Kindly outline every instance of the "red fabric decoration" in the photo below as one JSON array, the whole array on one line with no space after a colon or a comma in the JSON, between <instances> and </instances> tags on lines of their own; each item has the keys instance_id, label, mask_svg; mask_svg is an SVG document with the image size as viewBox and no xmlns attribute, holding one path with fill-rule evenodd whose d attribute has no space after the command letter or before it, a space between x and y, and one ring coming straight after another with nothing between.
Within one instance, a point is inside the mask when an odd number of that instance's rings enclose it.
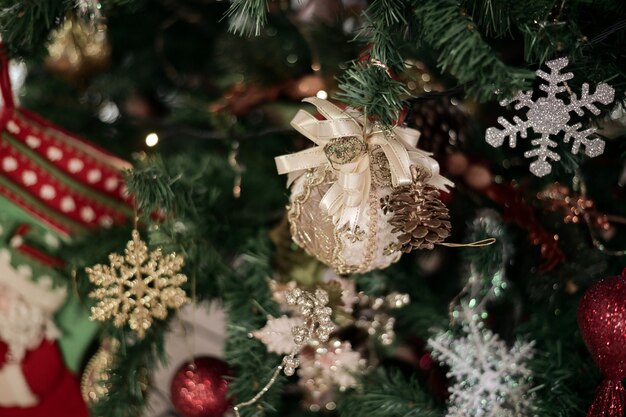
<instances>
[{"instance_id":1,"label":"red fabric decoration","mask_svg":"<svg viewBox=\"0 0 626 417\"><path fill-rule=\"evenodd\" d=\"M1 341L0 342L0 370L6 361L6 357L8 352L8 345L5 343Z\"/></svg>"},{"instance_id":2,"label":"red fabric decoration","mask_svg":"<svg viewBox=\"0 0 626 417\"><path fill-rule=\"evenodd\" d=\"M605 379L598 388L595 399L587 413L587 417L623 417L626 405L626 393L621 383L622 379L626 377L626 347L624 330L626 323L626 268L621 276L611 277L598 282L589 288L584 294L579 304L577 316L583 339L597 364L604 375Z\"/></svg>"},{"instance_id":3,"label":"red fabric decoration","mask_svg":"<svg viewBox=\"0 0 626 417\"><path fill-rule=\"evenodd\" d=\"M30 224L20 224L11 237L11 245L19 252L35 260L44 265L51 267L60 268L66 264L62 259L54 257L35 247L30 245L27 241L27 235L31 228Z\"/></svg>"},{"instance_id":4,"label":"red fabric decoration","mask_svg":"<svg viewBox=\"0 0 626 417\"><path fill-rule=\"evenodd\" d=\"M558 246L558 241L553 233L549 233L537 219L531 206L525 201L523 193L517 188L511 184L498 184L494 183L481 192L502 207L503 211L503 216L506 221L512 221L528 232L528 240L532 245L539 246L541 255L544 261L538 269L542 272L546 272L551 270L556 266L565 260L565 256Z\"/></svg>"},{"instance_id":5,"label":"red fabric decoration","mask_svg":"<svg viewBox=\"0 0 626 417\"><path fill-rule=\"evenodd\" d=\"M0 408L0 417L88 417L89 413L82 399L78 382L75 377L64 365L61 354L56 343L44 340L38 348L28 352L21 366L31 391L41 400L37 406L28 408L12 407ZM7 348L6 343L0 342L0 367L4 364Z\"/></svg>"},{"instance_id":6,"label":"red fabric decoration","mask_svg":"<svg viewBox=\"0 0 626 417\"><path fill-rule=\"evenodd\" d=\"M4 46L0 44L0 92L3 102L0 112L0 193L47 226L59 233L67 236L77 231L120 223L130 216L131 211L125 193L122 170L129 169L131 165L56 125L25 109L15 106L8 74L8 59Z\"/></svg>"}]
</instances>

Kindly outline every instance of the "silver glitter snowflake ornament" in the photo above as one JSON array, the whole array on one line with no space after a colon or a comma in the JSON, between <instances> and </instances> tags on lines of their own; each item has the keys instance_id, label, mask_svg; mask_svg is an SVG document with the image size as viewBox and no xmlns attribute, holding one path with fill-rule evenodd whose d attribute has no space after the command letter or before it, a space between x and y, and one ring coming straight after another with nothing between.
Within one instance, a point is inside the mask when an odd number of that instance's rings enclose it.
<instances>
[{"instance_id":1,"label":"silver glitter snowflake ornament","mask_svg":"<svg viewBox=\"0 0 626 417\"><path fill-rule=\"evenodd\" d=\"M514 417L534 415L534 398L530 392L532 374L527 364L533 354L533 343L518 341L510 347L494 333L484 327L479 315L474 311L466 307L460 312L465 322L461 334L457 336L450 331L442 331L428 341L434 358L449 367L448 377L453 380L449 388L450 395L446 417Z\"/></svg>"},{"instance_id":2,"label":"silver glitter snowflake ornament","mask_svg":"<svg viewBox=\"0 0 626 417\"><path fill-rule=\"evenodd\" d=\"M550 73L540 70L536 72L537 76L546 81L538 87L547 94L533 102L532 91L519 92L514 99L500 102L502 106L517 102L514 107L517 111L527 107L526 120L514 115L512 124L501 116L497 119L504 129L489 127L486 132L486 142L495 147L502 146L507 137L510 147L515 149L518 133L521 138L526 138L529 127L540 136L530 142L535 148L524 153L525 158L537 158L530 165L530 171L538 177L542 177L550 173L552 168L549 161L560 161L560 156L552 150L558 144L549 137L564 132L563 142L568 143L572 140L571 154L577 154L582 144L586 156L595 157L604 152L604 141L594 136L596 129L592 127L580 130L582 123L570 124L570 111L582 117L585 109L596 115L601 112L593 103L609 104L614 100L615 90L606 83L599 84L593 94L589 94L589 84L583 83L580 100L575 94L570 92L568 103L556 95L568 91L566 81L574 77L571 72L563 73L559 71L568 65L568 59L564 57L546 63Z\"/></svg>"}]
</instances>

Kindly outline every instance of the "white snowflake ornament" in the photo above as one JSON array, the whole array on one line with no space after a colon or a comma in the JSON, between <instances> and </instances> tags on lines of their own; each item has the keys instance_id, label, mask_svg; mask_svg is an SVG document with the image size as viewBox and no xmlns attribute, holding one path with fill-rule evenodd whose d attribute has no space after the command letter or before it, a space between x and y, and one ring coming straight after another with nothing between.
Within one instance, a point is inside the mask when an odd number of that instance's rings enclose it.
<instances>
[{"instance_id":1,"label":"white snowflake ornament","mask_svg":"<svg viewBox=\"0 0 626 417\"><path fill-rule=\"evenodd\" d=\"M517 102L514 107L517 111L527 107L526 121L515 115L512 123L499 116L498 121L504 129L489 127L486 132L486 142L495 147L501 146L508 137L510 147L515 149L518 133L521 138L526 138L529 127L540 136L530 142L536 149L524 152L526 158L537 158L530 165L530 171L538 177L542 177L550 173L552 168L549 160L560 161L560 156L552 150L558 144L550 137L564 132L563 142L568 143L573 139L571 150L572 154L577 154L582 144L586 156L595 157L604 152L604 141L594 136L596 129L592 127L580 130L583 123L570 124L570 113L574 112L583 117L585 108L596 116L600 111L593 103L609 104L614 100L615 90L606 83L598 84L594 93L589 95L589 84L583 83L580 100L574 93L570 93L568 103L556 95L568 91L566 81L574 77L571 72L563 73L559 71L568 65L568 59L564 57L545 63L550 70L549 74L541 70L536 71L537 76L546 81L538 87L547 94L533 101L532 91L519 92L514 99L500 102L502 106Z\"/></svg>"},{"instance_id":2,"label":"white snowflake ornament","mask_svg":"<svg viewBox=\"0 0 626 417\"><path fill-rule=\"evenodd\" d=\"M533 344L519 341L509 348L504 341L491 331L485 328L477 313L465 307L462 312L466 321L462 334L456 337L449 331L443 331L428 341L435 359L449 366L448 377L454 380L449 388L450 395L446 417L515 417L531 415L534 408L532 395L529 393L531 372L526 363L533 356Z\"/></svg>"}]
</instances>

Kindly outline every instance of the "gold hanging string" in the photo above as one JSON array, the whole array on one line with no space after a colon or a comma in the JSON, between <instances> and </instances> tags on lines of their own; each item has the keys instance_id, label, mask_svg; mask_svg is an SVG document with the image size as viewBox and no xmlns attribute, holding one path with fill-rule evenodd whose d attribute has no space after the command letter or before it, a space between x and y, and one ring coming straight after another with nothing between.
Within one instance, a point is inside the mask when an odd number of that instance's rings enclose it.
<instances>
[{"instance_id":1,"label":"gold hanging string","mask_svg":"<svg viewBox=\"0 0 626 417\"><path fill-rule=\"evenodd\" d=\"M370 61L369 61L371 65L378 67L384 70L389 77L389 78L393 78L389 68L387 65L378 59L374 58L370 58Z\"/></svg>"},{"instance_id":2,"label":"gold hanging string","mask_svg":"<svg viewBox=\"0 0 626 417\"><path fill-rule=\"evenodd\" d=\"M236 417L240 417L239 410L244 407L254 404L260 400L265 394L274 384L278 378L280 373L283 368L282 364L277 366L274 371L270 379L262 389L254 396L250 400L236 404L233 408Z\"/></svg>"},{"instance_id":3,"label":"gold hanging string","mask_svg":"<svg viewBox=\"0 0 626 417\"><path fill-rule=\"evenodd\" d=\"M492 237L469 243L449 243L445 242L437 244L439 245L453 248L470 247L484 247L489 246L495 243L497 239L493 237Z\"/></svg>"},{"instance_id":4,"label":"gold hanging string","mask_svg":"<svg viewBox=\"0 0 626 417\"><path fill-rule=\"evenodd\" d=\"M232 192L233 197L238 199L241 195L241 190L242 176L244 169L239 162L238 158L240 145L239 141L235 139L232 143L231 148L228 155L228 163L234 173L234 182Z\"/></svg>"}]
</instances>

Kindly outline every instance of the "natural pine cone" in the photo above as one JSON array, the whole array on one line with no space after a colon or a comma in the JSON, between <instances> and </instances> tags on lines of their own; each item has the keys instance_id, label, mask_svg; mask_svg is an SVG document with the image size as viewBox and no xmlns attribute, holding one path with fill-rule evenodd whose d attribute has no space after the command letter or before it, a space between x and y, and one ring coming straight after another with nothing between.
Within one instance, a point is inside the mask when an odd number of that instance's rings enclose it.
<instances>
[{"instance_id":1,"label":"natural pine cone","mask_svg":"<svg viewBox=\"0 0 626 417\"><path fill-rule=\"evenodd\" d=\"M395 188L391 195L381 201L384 212L392 212L393 216L388 222L393 226L392 233L400 232L397 243L399 249L406 253L419 249L433 249L435 244L442 242L450 235L451 226L448 209L439 199L439 191L425 182L428 175L412 166L413 180L412 184Z\"/></svg>"},{"instance_id":2,"label":"natural pine cone","mask_svg":"<svg viewBox=\"0 0 626 417\"><path fill-rule=\"evenodd\" d=\"M405 121L407 125L420 131L420 149L434 153L434 157L439 160L451 150L464 146L468 140L470 123L469 118L462 105L457 103L455 99L447 97L442 97L425 100L411 102Z\"/></svg>"}]
</instances>

